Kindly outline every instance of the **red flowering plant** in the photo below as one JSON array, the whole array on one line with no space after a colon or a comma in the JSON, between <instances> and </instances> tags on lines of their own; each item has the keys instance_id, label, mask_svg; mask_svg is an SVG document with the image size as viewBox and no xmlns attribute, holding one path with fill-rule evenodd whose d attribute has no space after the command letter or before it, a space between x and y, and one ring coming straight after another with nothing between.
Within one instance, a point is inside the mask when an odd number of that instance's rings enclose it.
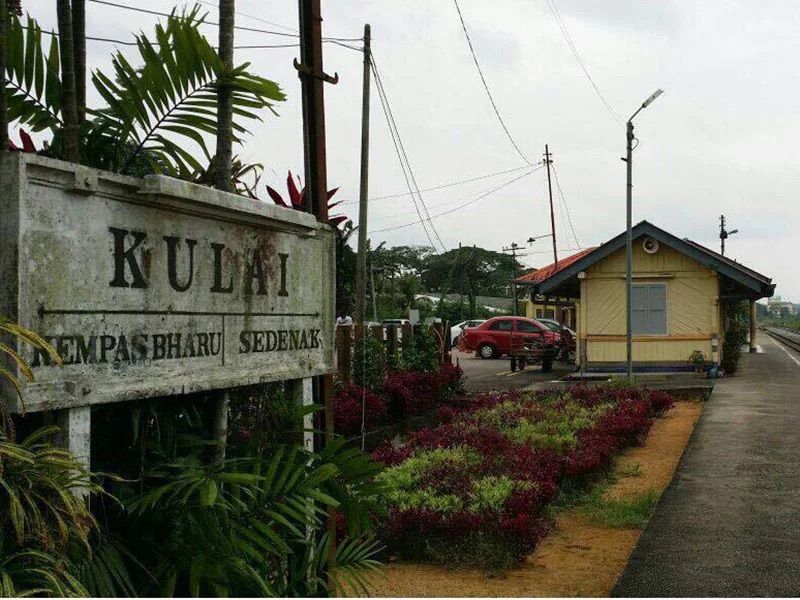
<instances>
[{"instance_id":1,"label":"red flowering plant","mask_svg":"<svg viewBox=\"0 0 800 600\"><path fill-rule=\"evenodd\" d=\"M345 435L353 435L361 432L362 422L362 411L365 425L367 429L374 428L385 414L385 404L382 398L369 389L352 384L344 384L336 392L334 399L334 426L337 433Z\"/></svg>"},{"instance_id":2,"label":"red flowering plant","mask_svg":"<svg viewBox=\"0 0 800 600\"><path fill-rule=\"evenodd\" d=\"M388 548L406 558L495 570L513 566L533 550L548 528L545 509L564 485L585 484L593 476L608 468L615 453L627 446L640 443L652 424L652 415L663 413L673 400L666 395L634 388L583 386L561 390L527 393L484 394L473 399L467 406L441 409L442 424L410 434L403 444L384 443L372 456L388 467L378 478L388 491L383 499L384 521L379 530Z\"/></svg>"},{"instance_id":3,"label":"red flowering plant","mask_svg":"<svg viewBox=\"0 0 800 600\"><path fill-rule=\"evenodd\" d=\"M287 189L289 201L285 201L279 192L270 186L266 186L267 191L272 200L278 205L287 208L291 208L302 211L307 211L307 196L305 187L298 188L300 181L299 176L297 185L290 171L289 170L287 178ZM349 218L341 214L337 216L329 216L327 223L334 227L336 227ZM341 203L338 202L330 204L330 200L338 190L337 188L327 191L328 211Z\"/></svg>"}]
</instances>

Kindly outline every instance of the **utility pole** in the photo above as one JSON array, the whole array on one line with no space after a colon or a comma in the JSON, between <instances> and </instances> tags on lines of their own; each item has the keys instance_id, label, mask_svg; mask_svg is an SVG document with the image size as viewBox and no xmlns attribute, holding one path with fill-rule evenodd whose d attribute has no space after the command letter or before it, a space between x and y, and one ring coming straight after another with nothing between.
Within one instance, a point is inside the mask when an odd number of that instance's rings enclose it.
<instances>
[{"instance_id":1,"label":"utility pole","mask_svg":"<svg viewBox=\"0 0 800 600\"><path fill-rule=\"evenodd\" d=\"M510 251L512 254L512 270L513 274L512 281L512 293L513 301L512 299L513 316L517 316L517 303L516 280L516 252L519 246L516 242L512 242L511 246L501 249L505 252Z\"/></svg>"},{"instance_id":2,"label":"utility pole","mask_svg":"<svg viewBox=\"0 0 800 600\"><path fill-rule=\"evenodd\" d=\"M359 223L356 286L356 323L363 324L365 320L366 282L366 250L368 229L367 225L368 211L368 174L369 152L369 125L370 91L371 57L370 49L371 29L369 24L364 25L364 45L362 103L361 158L360 190L359 205Z\"/></svg>"},{"instance_id":3,"label":"utility pole","mask_svg":"<svg viewBox=\"0 0 800 600\"><path fill-rule=\"evenodd\" d=\"M545 161L547 168L547 176L549 197L550 211L551 228L553 248L554 265L557 269L558 258L557 253L557 246L555 222L552 190L550 169L550 165L552 162L547 143L545 146Z\"/></svg>"},{"instance_id":4,"label":"utility pole","mask_svg":"<svg viewBox=\"0 0 800 600\"><path fill-rule=\"evenodd\" d=\"M724 257L725 251L725 240L731 235L738 233L738 229L730 231L725 230L726 221L725 216L721 214L720 219L720 231L719 236L721 244L721 253Z\"/></svg>"},{"instance_id":5,"label":"utility pole","mask_svg":"<svg viewBox=\"0 0 800 600\"><path fill-rule=\"evenodd\" d=\"M331 77L323 71L321 0L298 0L299 10L300 61L293 62L301 81L304 146L304 161L308 210L324 223L328 221L328 209L325 126L324 113L324 83L338 84L338 73ZM324 375L311 380L311 395L314 403L324 405L324 426L319 422L314 429L324 429L324 440L315 440L315 450L334 441L333 375ZM332 570L335 553L335 535L336 521L335 508L328 511L326 524L329 538L328 578L333 577Z\"/></svg>"}]
</instances>

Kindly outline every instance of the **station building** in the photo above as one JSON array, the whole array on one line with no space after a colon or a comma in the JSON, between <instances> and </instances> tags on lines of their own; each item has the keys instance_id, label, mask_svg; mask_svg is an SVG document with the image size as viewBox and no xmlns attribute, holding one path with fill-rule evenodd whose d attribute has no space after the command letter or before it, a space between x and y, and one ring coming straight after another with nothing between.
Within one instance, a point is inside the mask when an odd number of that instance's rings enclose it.
<instances>
[{"instance_id":1,"label":"station building","mask_svg":"<svg viewBox=\"0 0 800 600\"><path fill-rule=\"evenodd\" d=\"M737 262L686 238L682 239L646 221L633 226L632 350L634 371L645 372L692 370L689 357L696 349L703 353L707 367L720 361L725 332L733 309L743 301L749 302L751 351L755 349L755 301L773 296L775 286L769 278ZM534 318L547 307L553 307L557 318L567 325L572 314L577 336L576 362L581 372L613 373L626 370L626 273L625 232L599 246L585 250L518 279L517 284L530 287L527 314Z\"/></svg>"}]
</instances>

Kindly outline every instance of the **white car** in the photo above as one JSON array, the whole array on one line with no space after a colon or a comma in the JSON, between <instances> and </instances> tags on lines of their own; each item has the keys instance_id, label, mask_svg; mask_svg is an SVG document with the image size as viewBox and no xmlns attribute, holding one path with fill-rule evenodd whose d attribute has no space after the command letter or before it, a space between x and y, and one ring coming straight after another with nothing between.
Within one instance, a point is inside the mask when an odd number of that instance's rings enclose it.
<instances>
[{"instance_id":1,"label":"white car","mask_svg":"<svg viewBox=\"0 0 800 600\"><path fill-rule=\"evenodd\" d=\"M485 322L485 319L477 319L475 320L466 320L451 327L450 336L451 347L457 346L464 331L468 327L476 327Z\"/></svg>"}]
</instances>

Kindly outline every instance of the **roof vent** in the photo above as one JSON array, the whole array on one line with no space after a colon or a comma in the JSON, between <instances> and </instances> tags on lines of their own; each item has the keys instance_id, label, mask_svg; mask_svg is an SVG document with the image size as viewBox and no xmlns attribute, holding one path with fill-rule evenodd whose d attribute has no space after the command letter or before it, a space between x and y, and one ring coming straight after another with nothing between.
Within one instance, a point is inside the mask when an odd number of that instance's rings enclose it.
<instances>
[{"instance_id":1,"label":"roof vent","mask_svg":"<svg viewBox=\"0 0 800 600\"><path fill-rule=\"evenodd\" d=\"M659 242L655 239L650 237L646 237L642 242L642 246L644 251L649 254L654 254L658 251L659 247Z\"/></svg>"}]
</instances>

